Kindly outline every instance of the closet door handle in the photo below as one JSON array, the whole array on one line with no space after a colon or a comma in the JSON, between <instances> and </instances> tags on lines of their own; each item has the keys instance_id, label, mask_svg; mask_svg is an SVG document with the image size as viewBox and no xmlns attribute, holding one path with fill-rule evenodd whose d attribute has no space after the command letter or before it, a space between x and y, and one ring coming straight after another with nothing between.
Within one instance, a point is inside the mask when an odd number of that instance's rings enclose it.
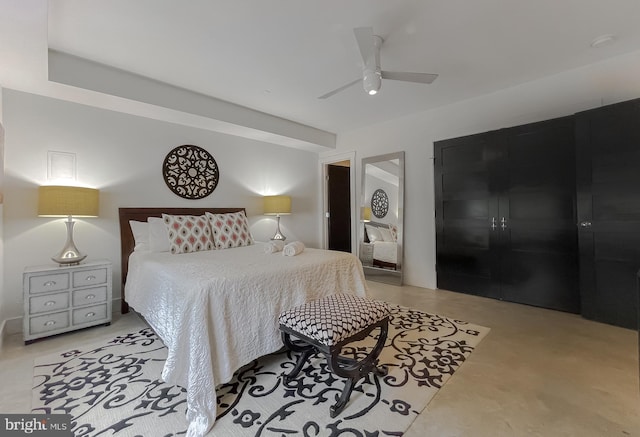
<instances>
[{"instance_id":1,"label":"closet door handle","mask_svg":"<svg viewBox=\"0 0 640 437\"><path fill-rule=\"evenodd\" d=\"M491 219L491 225L490 227L492 231L495 231L497 227L496 219L497 218L493 217Z\"/></svg>"},{"instance_id":2,"label":"closet door handle","mask_svg":"<svg viewBox=\"0 0 640 437\"><path fill-rule=\"evenodd\" d=\"M501 228L503 231L506 230L507 226L507 221L505 217L502 217L500 223L501 221Z\"/></svg>"},{"instance_id":3,"label":"closet door handle","mask_svg":"<svg viewBox=\"0 0 640 437\"><path fill-rule=\"evenodd\" d=\"M592 224L590 221L583 221L578 225L583 228L591 228Z\"/></svg>"}]
</instances>

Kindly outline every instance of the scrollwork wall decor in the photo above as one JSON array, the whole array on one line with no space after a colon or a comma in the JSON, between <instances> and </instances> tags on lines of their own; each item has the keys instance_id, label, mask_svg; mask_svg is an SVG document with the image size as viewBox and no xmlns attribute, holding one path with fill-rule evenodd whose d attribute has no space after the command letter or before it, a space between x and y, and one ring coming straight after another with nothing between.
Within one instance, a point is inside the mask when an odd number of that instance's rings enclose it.
<instances>
[{"instance_id":1,"label":"scrollwork wall decor","mask_svg":"<svg viewBox=\"0 0 640 437\"><path fill-rule=\"evenodd\" d=\"M163 177L170 190L180 197L188 199L200 199L206 197L212 193L217 186L219 179L219 170L215 159L203 148L193 145L182 145L175 148L168 153L163 163Z\"/></svg>"},{"instance_id":2,"label":"scrollwork wall decor","mask_svg":"<svg viewBox=\"0 0 640 437\"><path fill-rule=\"evenodd\" d=\"M381 189L377 189L372 195L371 204L371 210L375 217L380 218L385 217L388 212L389 206L389 200L387 195L385 191Z\"/></svg>"}]
</instances>

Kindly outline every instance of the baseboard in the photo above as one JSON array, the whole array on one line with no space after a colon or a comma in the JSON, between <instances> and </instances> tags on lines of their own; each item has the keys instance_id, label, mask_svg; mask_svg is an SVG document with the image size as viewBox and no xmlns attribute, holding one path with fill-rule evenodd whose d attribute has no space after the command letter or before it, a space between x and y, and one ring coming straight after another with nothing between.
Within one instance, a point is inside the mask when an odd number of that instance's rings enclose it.
<instances>
[{"instance_id":1,"label":"baseboard","mask_svg":"<svg viewBox=\"0 0 640 437\"><path fill-rule=\"evenodd\" d=\"M21 334L23 330L23 317L13 317L15 318L5 319L5 335Z\"/></svg>"},{"instance_id":2,"label":"baseboard","mask_svg":"<svg viewBox=\"0 0 640 437\"><path fill-rule=\"evenodd\" d=\"M0 325L0 354L2 353L4 340L6 322L3 320Z\"/></svg>"},{"instance_id":3,"label":"baseboard","mask_svg":"<svg viewBox=\"0 0 640 437\"><path fill-rule=\"evenodd\" d=\"M112 316L116 315L117 316L121 315L121 300L123 300L119 297L117 298L113 298L112 301Z\"/></svg>"},{"instance_id":4,"label":"baseboard","mask_svg":"<svg viewBox=\"0 0 640 437\"><path fill-rule=\"evenodd\" d=\"M1 352L5 340L8 336L22 333L22 317L16 317L18 318L5 319L0 326L0 350Z\"/></svg>"}]
</instances>

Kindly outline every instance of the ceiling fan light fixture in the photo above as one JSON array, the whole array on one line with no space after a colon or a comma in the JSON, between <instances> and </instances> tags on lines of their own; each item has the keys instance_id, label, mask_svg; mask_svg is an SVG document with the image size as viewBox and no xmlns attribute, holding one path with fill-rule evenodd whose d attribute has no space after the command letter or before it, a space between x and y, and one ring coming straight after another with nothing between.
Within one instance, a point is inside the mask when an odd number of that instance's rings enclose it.
<instances>
[{"instance_id":1,"label":"ceiling fan light fixture","mask_svg":"<svg viewBox=\"0 0 640 437\"><path fill-rule=\"evenodd\" d=\"M599 48L607 46L613 44L616 40L616 36L611 34L605 34L607 35L602 35L594 39L591 43L591 47L594 48Z\"/></svg>"},{"instance_id":2,"label":"ceiling fan light fixture","mask_svg":"<svg viewBox=\"0 0 640 437\"><path fill-rule=\"evenodd\" d=\"M382 76L380 70L370 70L368 69L364 71L363 80L363 86L366 92L370 95L375 95L379 90L381 86Z\"/></svg>"}]
</instances>

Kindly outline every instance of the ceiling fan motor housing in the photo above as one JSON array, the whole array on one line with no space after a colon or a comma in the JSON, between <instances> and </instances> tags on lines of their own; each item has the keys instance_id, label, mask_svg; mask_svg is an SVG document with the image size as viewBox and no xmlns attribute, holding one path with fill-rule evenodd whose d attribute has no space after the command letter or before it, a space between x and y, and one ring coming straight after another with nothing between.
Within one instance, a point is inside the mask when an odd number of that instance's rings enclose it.
<instances>
[{"instance_id":1,"label":"ceiling fan motor housing","mask_svg":"<svg viewBox=\"0 0 640 437\"><path fill-rule=\"evenodd\" d=\"M363 85L366 92L370 95L375 95L379 90L381 86L382 76L380 68L374 70L370 69L365 69L363 72Z\"/></svg>"}]
</instances>

